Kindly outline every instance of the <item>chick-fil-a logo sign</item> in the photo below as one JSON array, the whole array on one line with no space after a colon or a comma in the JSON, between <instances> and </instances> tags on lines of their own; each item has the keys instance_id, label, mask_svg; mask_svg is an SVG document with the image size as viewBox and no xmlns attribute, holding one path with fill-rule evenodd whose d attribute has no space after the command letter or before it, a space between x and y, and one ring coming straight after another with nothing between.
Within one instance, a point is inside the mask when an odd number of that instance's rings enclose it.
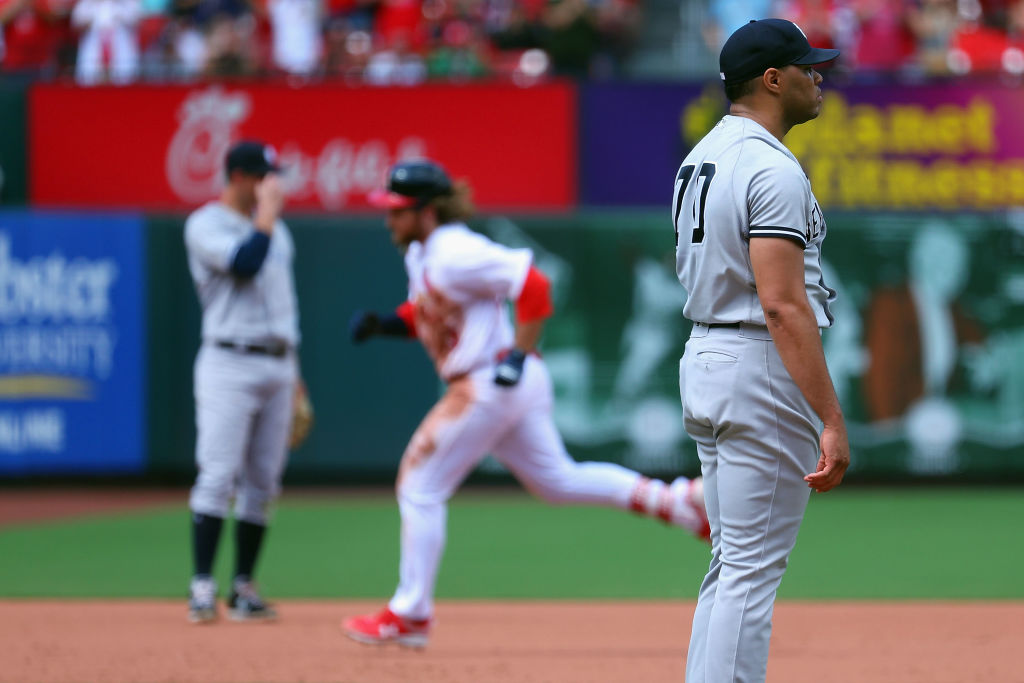
<instances>
[{"instance_id":1,"label":"chick-fil-a logo sign","mask_svg":"<svg viewBox=\"0 0 1024 683\"><path fill-rule=\"evenodd\" d=\"M166 159L166 173L169 184L178 197L187 203L197 203L208 199L217 193L223 184L223 159L234 137L237 126L247 118L252 110L249 96L243 92L227 94L217 87L210 90L189 95L178 111L179 126L169 144Z\"/></svg>"},{"instance_id":2,"label":"chick-fil-a logo sign","mask_svg":"<svg viewBox=\"0 0 1024 683\"><path fill-rule=\"evenodd\" d=\"M254 110L251 96L244 92L228 93L217 87L190 94L177 112L179 124L169 144L166 159L166 173L169 185L177 197L189 204L205 201L219 192L224 183L223 160L232 142L238 138L239 127L247 121ZM346 205L351 194L364 195L382 184L388 167L397 160L427 156L427 143L419 137L407 136L400 139L393 150L381 139L354 141L341 137L333 137L324 143L319 153L307 153L294 141L284 142L280 161L284 169L283 182L286 194L293 199L309 201L313 196L323 208L336 209Z\"/></svg>"},{"instance_id":3,"label":"chick-fil-a logo sign","mask_svg":"<svg viewBox=\"0 0 1024 683\"><path fill-rule=\"evenodd\" d=\"M562 83L523 89L497 84L454 86L432 85L412 89L318 86L292 88L276 85L147 86L85 89L41 83L30 91L30 201L38 207L112 207L166 210L192 208L217 196L225 184L224 156L233 143L242 139L262 140L276 148L283 171L282 183L292 209L328 210L368 208L366 193L383 185L387 168L399 160L417 157L435 158L457 177L470 179L476 204L482 208L567 208L575 198L575 136L571 129L575 91ZM502 158L503 173L494 173L493 159ZM537 165L538 150L544 150L544 164Z\"/></svg>"}]
</instances>

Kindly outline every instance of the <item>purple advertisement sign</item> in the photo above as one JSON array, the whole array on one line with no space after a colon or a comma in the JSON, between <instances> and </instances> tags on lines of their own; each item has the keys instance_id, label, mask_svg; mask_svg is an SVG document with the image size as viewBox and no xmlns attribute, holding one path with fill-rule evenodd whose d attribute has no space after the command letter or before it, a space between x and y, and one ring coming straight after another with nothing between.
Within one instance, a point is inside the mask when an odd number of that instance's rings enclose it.
<instances>
[{"instance_id":1,"label":"purple advertisement sign","mask_svg":"<svg viewBox=\"0 0 1024 683\"><path fill-rule=\"evenodd\" d=\"M795 127L784 140L804 166L820 203L826 207L848 209L933 209L988 210L1024 205L1024 129L1015 121L1015 113L1024 109L1024 91L994 84L895 85L887 84L830 87L826 81L822 114L817 120ZM705 86L654 84L596 84L582 88L581 199L587 205L668 206L674 176L686 152L725 114L727 105L718 83Z\"/></svg>"},{"instance_id":2,"label":"purple advertisement sign","mask_svg":"<svg viewBox=\"0 0 1024 683\"><path fill-rule=\"evenodd\" d=\"M630 84L598 84L581 86L579 98L581 135L580 154L580 200L584 205L603 206L629 205L666 206L671 202L675 173L690 147L681 133L681 115L702 95L700 86L634 83ZM716 97L716 121L724 104Z\"/></svg>"}]
</instances>

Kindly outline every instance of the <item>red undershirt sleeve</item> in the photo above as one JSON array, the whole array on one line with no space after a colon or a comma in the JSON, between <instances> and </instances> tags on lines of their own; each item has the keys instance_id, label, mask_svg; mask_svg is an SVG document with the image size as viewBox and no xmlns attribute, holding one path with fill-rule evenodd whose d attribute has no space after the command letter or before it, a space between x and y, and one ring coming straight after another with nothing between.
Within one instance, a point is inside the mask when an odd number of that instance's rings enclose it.
<instances>
[{"instance_id":1,"label":"red undershirt sleeve","mask_svg":"<svg viewBox=\"0 0 1024 683\"><path fill-rule=\"evenodd\" d=\"M416 337L415 312L415 308L412 302L407 300L401 304L396 308L396 314L406 325L408 329L410 337Z\"/></svg>"},{"instance_id":2,"label":"red undershirt sleeve","mask_svg":"<svg viewBox=\"0 0 1024 683\"><path fill-rule=\"evenodd\" d=\"M516 302L516 319L518 323L527 323L532 322L550 317L554 311L550 293L550 283L544 274L532 265L528 272L519 297Z\"/></svg>"}]
</instances>

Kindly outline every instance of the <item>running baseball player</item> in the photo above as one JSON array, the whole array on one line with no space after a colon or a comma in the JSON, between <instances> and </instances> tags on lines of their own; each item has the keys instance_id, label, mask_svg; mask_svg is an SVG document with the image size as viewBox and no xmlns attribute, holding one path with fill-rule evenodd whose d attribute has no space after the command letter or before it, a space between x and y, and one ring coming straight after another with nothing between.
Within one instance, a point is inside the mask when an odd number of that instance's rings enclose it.
<instances>
[{"instance_id":1,"label":"running baseball player","mask_svg":"<svg viewBox=\"0 0 1024 683\"><path fill-rule=\"evenodd\" d=\"M352 338L358 343L374 335L418 337L448 388L413 435L400 464L396 487L402 523L399 587L386 607L379 612L344 620L343 628L352 639L369 644L391 643L420 648L427 643L432 618L435 581L445 541L447 501L477 463L490 452L532 492L550 503L578 503L613 506L657 517L706 538L707 529L699 480L676 479L669 485L611 463L576 463L568 454L552 420L552 379L535 348L552 309L547 278L533 266L531 250L506 248L472 231L462 222L470 215L469 188L463 183L453 184L442 167L431 161L402 162L390 169L387 188L371 194L371 202L388 210L386 223L397 246L405 251L405 264L409 280L409 298L392 314L357 313L352 320ZM517 324L514 331L504 304L515 301Z\"/></svg>"},{"instance_id":2,"label":"running baseball player","mask_svg":"<svg viewBox=\"0 0 1024 683\"><path fill-rule=\"evenodd\" d=\"M834 59L839 51L813 48L799 28L788 20L768 19L751 22L735 31L721 49L720 66L731 110L686 157L676 176L672 212L675 229L677 274L688 295L683 314L694 323L680 366L680 387L686 430L698 445L712 542L712 559L698 596L687 660L687 683L752 683L765 680L774 598L795 542L811 489L824 493L840 483L850 460L844 418L826 366L819 329L831 326L830 304L836 295L823 281L819 258L827 226L799 163L782 142L790 128L815 118L820 111L822 78L813 66Z\"/></svg>"},{"instance_id":3,"label":"running baseball player","mask_svg":"<svg viewBox=\"0 0 1024 683\"><path fill-rule=\"evenodd\" d=\"M208 203L190 215L184 227L189 266L202 308L202 344L193 367L197 433L196 454L198 473L190 498L194 571L190 586L189 621L203 623L217 619L216 590L212 569L224 519L234 498L236 564L233 583L228 597L229 617L237 621L274 619L276 611L261 598L253 582L254 568L264 540L269 505L277 496L285 464L293 402L299 382L296 350L299 342L298 315L292 268L294 248L290 232L280 217L284 199L272 148L258 142L243 141L231 148L226 157L227 183L219 199Z\"/></svg>"}]
</instances>

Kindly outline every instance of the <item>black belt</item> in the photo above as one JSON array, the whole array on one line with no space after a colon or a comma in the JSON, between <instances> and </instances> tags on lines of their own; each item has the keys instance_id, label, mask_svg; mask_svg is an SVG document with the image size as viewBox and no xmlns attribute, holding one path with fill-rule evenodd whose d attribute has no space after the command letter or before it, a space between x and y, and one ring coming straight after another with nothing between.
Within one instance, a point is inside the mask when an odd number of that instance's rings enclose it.
<instances>
[{"instance_id":1,"label":"black belt","mask_svg":"<svg viewBox=\"0 0 1024 683\"><path fill-rule=\"evenodd\" d=\"M220 348L229 349L237 352L262 355L266 355L276 357L284 357L289 352L289 347L284 344L272 345L250 344L240 343L223 340L216 340L215 345Z\"/></svg>"},{"instance_id":2,"label":"black belt","mask_svg":"<svg viewBox=\"0 0 1024 683\"><path fill-rule=\"evenodd\" d=\"M725 323L712 323L694 322L695 326L704 327L711 329L718 328L722 328L739 329L741 324L739 322Z\"/></svg>"}]
</instances>

